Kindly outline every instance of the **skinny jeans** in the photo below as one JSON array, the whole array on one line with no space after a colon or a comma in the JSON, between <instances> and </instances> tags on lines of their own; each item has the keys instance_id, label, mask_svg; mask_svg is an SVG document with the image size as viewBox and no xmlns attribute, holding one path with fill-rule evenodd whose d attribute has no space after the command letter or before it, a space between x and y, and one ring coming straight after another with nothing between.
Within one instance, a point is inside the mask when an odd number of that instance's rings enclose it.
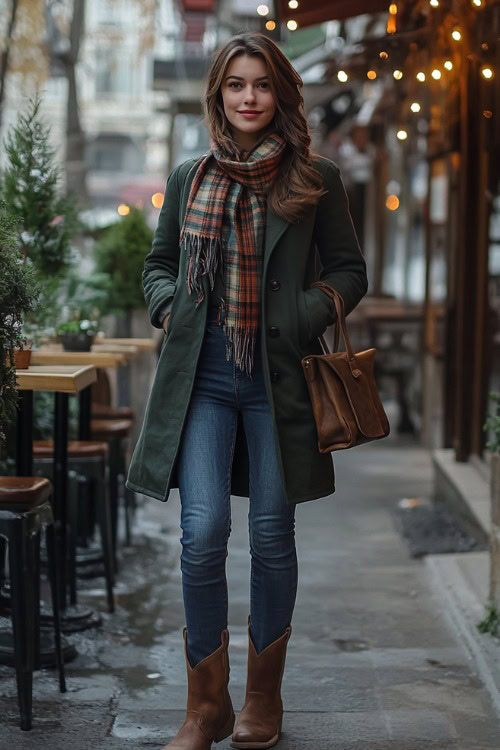
<instances>
[{"instance_id":1,"label":"skinny jeans","mask_svg":"<svg viewBox=\"0 0 500 750\"><path fill-rule=\"evenodd\" d=\"M249 498L248 527L251 562L250 593L250 634L257 653L278 638L291 622L297 592L298 568L295 541L295 505L287 503L276 452L273 423L264 383L260 335L256 340L252 377L248 377L233 361L226 361L223 315L217 306L210 306L192 394L178 452L178 475L181 506L181 566L183 598L187 633L187 655L192 667L221 646L221 631L228 625L228 592L226 574L227 545L231 530L231 474L237 427L238 413L242 416L249 456Z\"/></svg>"}]
</instances>

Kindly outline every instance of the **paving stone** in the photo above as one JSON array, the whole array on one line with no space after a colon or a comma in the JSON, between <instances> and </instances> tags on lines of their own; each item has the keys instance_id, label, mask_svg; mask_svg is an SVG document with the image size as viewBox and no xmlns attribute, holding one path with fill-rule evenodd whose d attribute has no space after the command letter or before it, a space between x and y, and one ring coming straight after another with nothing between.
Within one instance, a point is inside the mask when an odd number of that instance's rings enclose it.
<instances>
[{"instance_id":1,"label":"paving stone","mask_svg":"<svg viewBox=\"0 0 500 750\"><path fill-rule=\"evenodd\" d=\"M297 506L296 530L299 565L299 587L283 682L284 730L276 750L499 750L500 725L468 653L450 629L439 599L429 587L425 565L412 559L392 523L390 510L400 497L426 495L432 486L429 454L392 436L383 443L370 445L335 456L338 492L332 497ZM161 747L176 733L184 718L187 693L182 634L184 622L180 568L179 498L174 491L167 505L151 500L139 508L132 549L124 550L118 582L116 613L107 614L101 579L79 581L79 600L103 612L103 627L67 637L75 644L80 656L67 666L68 693L60 695L54 670L43 670L34 674L34 724L32 732L21 732L18 726L16 690L13 669L0 666L0 747L15 750L120 750ZM231 680L230 689L236 712L242 707L245 690L248 639L247 630L250 561L247 534L248 500L232 498L233 521L227 566L228 578ZM222 750L230 747L230 738L215 747Z\"/></svg>"}]
</instances>

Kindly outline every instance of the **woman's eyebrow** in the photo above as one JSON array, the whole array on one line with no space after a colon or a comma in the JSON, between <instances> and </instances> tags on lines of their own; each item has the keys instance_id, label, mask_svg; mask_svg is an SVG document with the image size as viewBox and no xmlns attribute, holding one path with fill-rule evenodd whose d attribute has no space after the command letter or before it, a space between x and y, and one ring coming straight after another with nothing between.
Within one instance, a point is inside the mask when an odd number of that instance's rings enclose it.
<instances>
[{"instance_id":1,"label":"woman's eyebrow","mask_svg":"<svg viewBox=\"0 0 500 750\"><path fill-rule=\"evenodd\" d=\"M234 75L230 75L228 76L227 76L226 80L229 78L234 78L240 80L245 80L242 77ZM258 77L255 79L256 81L268 78L268 76L266 75L264 76Z\"/></svg>"}]
</instances>

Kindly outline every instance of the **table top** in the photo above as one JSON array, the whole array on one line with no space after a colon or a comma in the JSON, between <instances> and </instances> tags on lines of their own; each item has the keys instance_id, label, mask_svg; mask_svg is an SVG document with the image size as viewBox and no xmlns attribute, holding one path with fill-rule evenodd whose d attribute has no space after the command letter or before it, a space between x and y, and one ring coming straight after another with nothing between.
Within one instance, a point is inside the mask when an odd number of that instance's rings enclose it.
<instances>
[{"instance_id":1,"label":"table top","mask_svg":"<svg viewBox=\"0 0 500 750\"><path fill-rule=\"evenodd\" d=\"M103 352L123 354L127 360L133 360L139 355L140 349L138 346L132 345L109 343L109 341L103 341L103 343L97 343L93 345L91 349L92 353L99 353Z\"/></svg>"},{"instance_id":2,"label":"table top","mask_svg":"<svg viewBox=\"0 0 500 750\"><path fill-rule=\"evenodd\" d=\"M20 390L46 391L76 394L97 380L97 374L96 367L92 365L79 366L74 364L60 365L52 365L30 364L29 369L16 369L17 387Z\"/></svg>"},{"instance_id":3,"label":"table top","mask_svg":"<svg viewBox=\"0 0 500 750\"><path fill-rule=\"evenodd\" d=\"M61 365L65 364L78 365L93 365L96 367L109 367L113 368L126 363L127 358L125 353L101 351L79 352L71 352L63 350L56 345L52 345L33 351L31 357L31 363L38 365Z\"/></svg>"},{"instance_id":4,"label":"table top","mask_svg":"<svg viewBox=\"0 0 500 750\"><path fill-rule=\"evenodd\" d=\"M109 338L95 338L95 344L98 345L106 344L115 345L113 344L122 345L128 345L137 347L141 350L153 351L157 348L153 338Z\"/></svg>"}]
</instances>

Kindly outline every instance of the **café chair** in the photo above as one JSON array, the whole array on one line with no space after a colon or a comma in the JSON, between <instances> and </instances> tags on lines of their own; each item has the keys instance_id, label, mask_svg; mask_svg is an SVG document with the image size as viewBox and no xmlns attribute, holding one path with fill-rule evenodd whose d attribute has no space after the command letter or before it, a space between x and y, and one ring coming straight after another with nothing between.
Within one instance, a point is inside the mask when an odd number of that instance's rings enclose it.
<instances>
[{"instance_id":1,"label":"caf\u00e9 chair","mask_svg":"<svg viewBox=\"0 0 500 750\"><path fill-rule=\"evenodd\" d=\"M48 479L40 477L24 477L0 476L0 534L8 543L12 627L18 699L22 730L30 730L32 726L32 698L33 670L39 666L40 656L40 531L44 529L47 549L53 616L55 650L60 692L66 692L64 665L61 644L61 634L58 592L58 581L54 519L51 502L52 484Z\"/></svg>"},{"instance_id":2,"label":"caf\u00e9 chair","mask_svg":"<svg viewBox=\"0 0 500 750\"><path fill-rule=\"evenodd\" d=\"M101 554L98 558L94 557L93 562L103 562L106 585L108 612L113 613L115 609L114 600L114 580L112 520L110 497L108 491L108 443L101 441L89 441L69 440L68 445L68 471L75 472L78 478L83 478L90 491L87 495L87 502L92 498L95 502L96 514L99 527L101 546ZM68 486L69 490L76 486L76 491L68 493L67 517L69 525L69 533L68 537L70 558L69 580L72 586L72 603L76 603L76 547L79 529L75 528L78 522L78 506L81 495L78 491L78 483L71 482ZM33 441L33 459L36 473L52 478L54 445L52 440Z\"/></svg>"}]
</instances>

